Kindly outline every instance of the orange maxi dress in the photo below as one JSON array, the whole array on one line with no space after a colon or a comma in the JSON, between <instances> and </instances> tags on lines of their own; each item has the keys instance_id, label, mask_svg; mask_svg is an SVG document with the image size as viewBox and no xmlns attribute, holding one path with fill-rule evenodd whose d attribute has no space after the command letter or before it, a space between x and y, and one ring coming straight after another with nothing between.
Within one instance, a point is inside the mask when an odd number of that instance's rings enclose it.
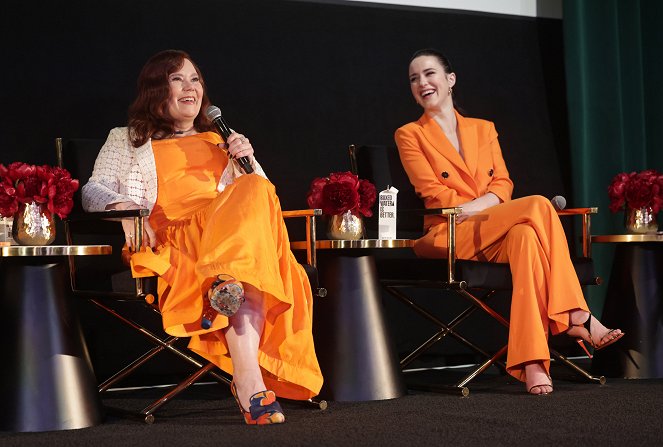
<instances>
[{"instance_id":1,"label":"orange maxi dress","mask_svg":"<svg viewBox=\"0 0 663 447\"><path fill-rule=\"evenodd\" d=\"M222 141L217 133L207 132L187 137L152 141L158 180L157 201L148 221L156 233L157 247L132 255L132 265L135 276L157 273L159 301L165 332L175 336L191 337L189 347L232 375L233 370L223 329L229 325L228 317L217 315L210 329L201 329L201 314L211 278L221 273L229 274L241 282L250 284L262 292L265 321L258 356L266 386L282 397L294 399L308 399L318 394L323 381L315 353L312 335L312 295L307 276L292 254L278 199L273 184L256 174L241 176L219 193L216 187L229 158L216 145Z\"/></svg>"},{"instance_id":2,"label":"orange maxi dress","mask_svg":"<svg viewBox=\"0 0 663 447\"><path fill-rule=\"evenodd\" d=\"M395 136L401 160L411 182L427 208L433 208L457 206L492 192L500 198L501 203L468 218L456 227L456 253L458 258L463 259L509 263L513 282L507 361L507 371L520 380L525 380L524 366L526 362L541 361L549 373L550 357L548 345L549 329L554 335L569 328L569 311L575 309L589 310L570 258L567 240L559 218L549 200L541 196L531 196L510 200L513 186L504 162L493 123L484 120L468 118L456 113L459 137L464 156L458 153L435 120L424 114L421 118L398 129ZM420 257L437 258L446 256L447 245L446 220L439 216L426 217L424 236L415 242L415 251Z\"/></svg>"}]
</instances>

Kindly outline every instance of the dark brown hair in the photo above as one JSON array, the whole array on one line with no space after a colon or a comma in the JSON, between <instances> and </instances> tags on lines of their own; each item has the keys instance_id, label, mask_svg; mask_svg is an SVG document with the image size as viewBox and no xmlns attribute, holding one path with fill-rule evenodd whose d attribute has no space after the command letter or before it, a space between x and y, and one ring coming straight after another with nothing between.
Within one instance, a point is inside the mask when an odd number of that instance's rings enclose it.
<instances>
[{"instance_id":1,"label":"dark brown hair","mask_svg":"<svg viewBox=\"0 0 663 447\"><path fill-rule=\"evenodd\" d=\"M199 132L214 130L214 126L205 115L205 111L211 103L207 95L205 84L199 68L186 52L178 50L165 50L154 55L144 64L137 81L137 95L128 112L128 125L131 131L131 141L133 146L138 147L146 143L149 138L157 138L172 135L175 130L173 121L168 112L168 102L170 95L169 76L183 66L185 59L191 61L199 77L203 90L203 96L201 106L201 111L194 121L194 127Z\"/></svg>"},{"instance_id":2,"label":"dark brown hair","mask_svg":"<svg viewBox=\"0 0 663 447\"><path fill-rule=\"evenodd\" d=\"M448 58L441 52L435 49L431 48L426 48L415 51L410 60L410 64L415 59L422 56L431 56L436 58L443 68L446 74L452 73L453 71L451 64ZM453 88L451 95L454 108L458 110L461 115L464 115L464 111L458 106L456 99L456 94Z\"/></svg>"}]
</instances>

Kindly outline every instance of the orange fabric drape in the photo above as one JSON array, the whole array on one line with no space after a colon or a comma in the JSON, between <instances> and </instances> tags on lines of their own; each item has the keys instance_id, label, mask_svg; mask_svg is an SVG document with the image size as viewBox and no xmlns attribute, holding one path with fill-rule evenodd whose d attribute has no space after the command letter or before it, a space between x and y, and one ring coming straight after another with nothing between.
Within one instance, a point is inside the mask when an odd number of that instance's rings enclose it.
<instances>
[{"instance_id":1,"label":"orange fabric drape","mask_svg":"<svg viewBox=\"0 0 663 447\"><path fill-rule=\"evenodd\" d=\"M149 220L157 235L157 249L134 254L131 262L136 275L147 269L159 275L159 301L166 333L178 336L190 336L190 348L232 375L232 365L222 328L228 327L228 318L222 315L216 317L211 328L203 331L200 326L202 307L211 278L221 273L229 274L244 283L250 284L262 292L265 323L258 355L266 385L280 396L295 399L307 399L318 394L322 384L322 378L315 354L312 335L312 295L306 274L292 254L278 199L273 184L256 174L242 176L220 193L216 189L221 173L229 161L216 145L221 140L217 134L209 132L189 137L154 141L153 145L158 176L158 192L157 201Z\"/></svg>"}]
</instances>

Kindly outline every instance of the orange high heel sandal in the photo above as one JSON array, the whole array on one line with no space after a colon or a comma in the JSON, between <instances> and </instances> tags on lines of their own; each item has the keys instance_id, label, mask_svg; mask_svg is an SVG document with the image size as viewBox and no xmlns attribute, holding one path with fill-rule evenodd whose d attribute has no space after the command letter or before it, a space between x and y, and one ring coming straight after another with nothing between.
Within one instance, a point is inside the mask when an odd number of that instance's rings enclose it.
<instances>
[{"instance_id":1,"label":"orange high heel sandal","mask_svg":"<svg viewBox=\"0 0 663 447\"><path fill-rule=\"evenodd\" d=\"M567 333L577 327L584 329L587 333L587 337L570 335L568 336L575 337L580 346L587 354L590 359L594 357L592 356L584 343L588 343L595 351L600 350L609 346L621 339L625 335L624 331L614 336L613 333L618 329L611 329L603 336L598 344L594 342L590 329L591 325L592 314L590 312L588 319L582 324L571 324ZM607 339L607 341L602 341Z\"/></svg>"},{"instance_id":2,"label":"orange high heel sandal","mask_svg":"<svg viewBox=\"0 0 663 447\"><path fill-rule=\"evenodd\" d=\"M263 425L285 423L285 417L274 392L270 390L265 390L254 394L250 399L250 406L249 411L244 410L240 402L234 382L231 382L231 391L244 417L246 425Z\"/></svg>"}]
</instances>

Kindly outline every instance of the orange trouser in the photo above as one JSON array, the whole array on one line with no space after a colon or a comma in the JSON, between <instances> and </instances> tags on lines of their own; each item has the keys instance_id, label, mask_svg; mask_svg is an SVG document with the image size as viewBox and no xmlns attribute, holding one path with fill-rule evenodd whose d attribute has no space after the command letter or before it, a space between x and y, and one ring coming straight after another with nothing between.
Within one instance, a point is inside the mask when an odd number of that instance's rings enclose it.
<instances>
[{"instance_id":1,"label":"orange trouser","mask_svg":"<svg viewBox=\"0 0 663 447\"><path fill-rule=\"evenodd\" d=\"M550 356L548 346L548 327L555 334L565 331L569 324L569 311L576 309L588 310L579 282L570 258L566 237L558 215L547 198L540 196L528 196L491 207L459 224L456 231L456 251L458 259L463 259L509 263L513 281L513 286L507 360L507 372L521 380L525 379L524 370L525 362L542 361L549 372ZM446 256L446 222L431 228L427 234L416 242L415 251L420 257L437 258Z\"/></svg>"}]
</instances>

